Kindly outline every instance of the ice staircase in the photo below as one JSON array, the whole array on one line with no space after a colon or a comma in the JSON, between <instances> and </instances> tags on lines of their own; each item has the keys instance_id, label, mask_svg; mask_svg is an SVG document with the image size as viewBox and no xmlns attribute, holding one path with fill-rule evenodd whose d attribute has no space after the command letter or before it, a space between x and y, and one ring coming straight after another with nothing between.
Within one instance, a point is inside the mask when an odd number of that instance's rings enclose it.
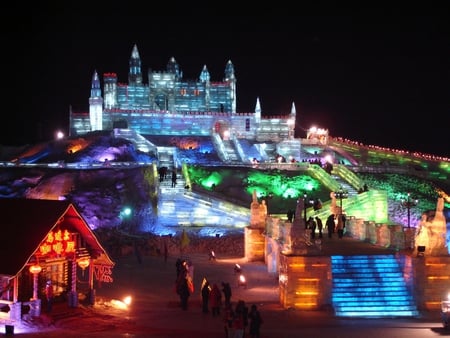
<instances>
[{"instance_id":1,"label":"ice staircase","mask_svg":"<svg viewBox=\"0 0 450 338\"><path fill-rule=\"evenodd\" d=\"M337 182L338 182L342 190L347 192L348 193L348 197L353 197L358 194L358 191L339 176L337 175L331 175L332 178Z\"/></svg>"},{"instance_id":2,"label":"ice staircase","mask_svg":"<svg viewBox=\"0 0 450 338\"><path fill-rule=\"evenodd\" d=\"M146 153L149 152L155 152L157 151L157 147L152 143L146 139L146 138L139 134L134 130L130 129L125 129L115 128L113 131L113 136L117 138L123 138L128 140L134 143L137 149L141 151Z\"/></svg>"},{"instance_id":3,"label":"ice staircase","mask_svg":"<svg viewBox=\"0 0 450 338\"><path fill-rule=\"evenodd\" d=\"M224 140L222 141L226 152L228 155L228 161L232 163L240 163L242 162L239 158L237 153L233 145L232 141L228 140Z\"/></svg>"},{"instance_id":4,"label":"ice staircase","mask_svg":"<svg viewBox=\"0 0 450 338\"><path fill-rule=\"evenodd\" d=\"M332 300L332 304L336 316L341 317L385 318L400 317L415 317L419 315L414 298L407 286L404 279L401 267L394 255L356 255L354 256L332 256L332 277L333 281Z\"/></svg>"},{"instance_id":5,"label":"ice staircase","mask_svg":"<svg viewBox=\"0 0 450 338\"><path fill-rule=\"evenodd\" d=\"M166 192L161 194L158 200L158 223L163 226L221 226L238 227L242 228L246 226L250 223L250 209L238 206L228 202L199 194L190 191L180 192L176 193L177 189L168 189ZM174 194L169 192L174 190Z\"/></svg>"},{"instance_id":6,"label":"ice staircase","mask_svg":"<svg viewBox=\"0 0 450 338\"><path fill-rule=\"evenodd\" d=\"M219 225L243 227L248 225L250 221L250 209L241 207L231 203L209 196L203 195L193 192L189 189L181 168L178 162L176 149L172 147L158 147L158 151L159 167L166 167L168 171L166 176L163 180L159 180L158 195L158 224L164 226L178 226L182 225L203 226L214 226ZM175 186L172 186L172 170L176 170L177 178Z\"/></svg>"}]
</instances>

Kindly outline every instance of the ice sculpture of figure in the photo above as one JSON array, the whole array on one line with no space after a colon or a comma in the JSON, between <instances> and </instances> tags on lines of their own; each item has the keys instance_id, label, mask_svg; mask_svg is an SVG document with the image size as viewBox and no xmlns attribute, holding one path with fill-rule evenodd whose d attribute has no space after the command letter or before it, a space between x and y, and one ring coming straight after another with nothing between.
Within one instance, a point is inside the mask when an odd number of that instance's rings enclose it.
<instances>
[{"instance_id":1,"label":"ice sculpture of figure","mask_svg":"<svg viewBox=\"0 0 450 338\"><path fill-rule=\"evenodd\" d=\"M260 212L264 218L267 216L267 205L265 200L262 200L261 204L260 205Z\"/></svg>"},{"instance_id":2,"label":"ice sculpture of figure","mask_svg":"<svg viewBox=\"0 0 450 338\"><path fill-rule=\"evenodd\" d=\"M250 207L251 216L250 219L250 226L253 228L264 228L267 214L267 208L265 205L265 201L263 201L264 205L260 204L257 199L256 190L254 190L252 196L252 201Z\"/></svg>"},{"instance_id":3,"label":"ice sculpture of figure","mask_svg":"<svg viewBox=\"0 0 450 338\"><path fill-rule=\"evenodd\" d=\"M422 214L421 220L417 229L415 240L415 243L416 247L419 246L424 246L429 248L428 243L429 245L429 239L430 235L429 232L429 228L427 224L427 218L426 214Z\"/></svg>"},{"instance_id":4,"label":"ice sculpture of figure","mask_svg":"<svg viewBox=\"0 0 450 338\"><path fill-rule=\"evenodd\" d=\"M299 226L305 227L303 213L303 211L305 207L304 199L300 198L298 198L296 207L294 221L294 225Z\"/></svg>"},{"instance_id":5,"label":"ice sculpture of figure","mask_svg":"<svg viewBox=\"0 0 450 338\"><path fill-rule=\"evenodd\" d=\"M297 201L297 205L296 209L294 222L290 229L290 233L291 253L299 255L316 254L321 251L318 246L311 242L311 237L309 232L305 228L305 224L304 219L303 212L305 208L305 202L303 198L299 198Z\"/></svg>"},{"instance_id":6,"label":"ice sculpture of figure","mask_svg":"<svg viewBox=\"0 0 450 338\"><path fill-rule=\"evenodd\" d=\"M334 192L331 192L330 195L331 200L330 207L330 213L336 215L341 214L341 212L340 207L337 206L336 201L336 197Z\"/></svg>"},{"instance_id":7,"label":"ice sculpture of figure","mask_svg":"<svg viewBox=\"0 0 450 338\"><path fill-rule=\"evenodd\" d=\"M443 212L444 204L444 198L438 198L436 210L433 216L428 217L427 214L423 214L421 219L415 239L416 248L417 250L417 246L424 246L426 255L436 256L441 255L447 255L448 251L446 247L446 220Z\"/></svg>"},{"instance_id":8,"label":"ice sculpture of figure","mask_svg":"<svg viewBox=\"0 0 450 338\"><path fill-rule=\"evenodd\" d=\"M438 254L438 255L443 254L443 248L447 253L446 246L446 220L443 212L444 206L444 199L441 197L439 197L437 203L436 211L431 223L431 238L430 243L432 252Z\"/></svg>"}]
</instances>

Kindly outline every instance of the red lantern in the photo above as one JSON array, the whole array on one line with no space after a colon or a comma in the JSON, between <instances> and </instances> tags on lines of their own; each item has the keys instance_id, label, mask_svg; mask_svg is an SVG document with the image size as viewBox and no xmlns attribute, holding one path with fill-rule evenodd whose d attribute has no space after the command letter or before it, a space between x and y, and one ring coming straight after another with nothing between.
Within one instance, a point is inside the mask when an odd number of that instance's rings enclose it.
<instances>
[{"instance_id":1,"label":"red lantern","mask_svg":"<svg viewBox=\"0 0 450 338\"><path fill-rule=\"evenodd\" d=\"M38 274L42 271L42 267L40 265L36 264L31 266L30 265L29 271L33 274Z\"/></svg>"},{"instance_id":2,"label":"red lantern","mask_svg":"<svg viewBox=\"0 0 450 338\"><path fill-rule=\"evenodd\" d=\"M88 257L84 257L84 258L79 259L77 262L79 266L79 267L83 269L83 272L90 264L90 262Z\"/></svg>"}]
</instances>

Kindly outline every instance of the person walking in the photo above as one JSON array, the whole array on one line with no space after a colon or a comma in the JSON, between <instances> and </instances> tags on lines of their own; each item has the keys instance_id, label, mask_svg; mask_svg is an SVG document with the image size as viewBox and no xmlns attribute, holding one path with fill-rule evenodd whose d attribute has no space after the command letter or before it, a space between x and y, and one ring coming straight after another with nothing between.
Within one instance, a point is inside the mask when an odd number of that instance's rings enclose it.
<instances>
[{"instance_id":1,"label":"person walking","mask_svg":"<svg viewBox=\"0 0 450 338\"><path fill-rule=\"evenodd\" d=\"M47 304L47 311L48 313L52 312L53 301L54 295L53 290L53 286L51 280L49 280L46 282L45 293Z\"/></svg>"},{"instance_id":2,"label":"person walking","mask_svg":"<svg viewBox=\"0 0 450 338\"><path fill-rule=\"evenodd\" d=\"M317 228L319 232L319 238L322 238L323 236L323 223L321 219L317 216L316 215L315 220L316 218Z\"/></svg>"},{"instance_id":3,"label":"person walking","mask_svg":"<svg viewBox=\"0 0 450 338\"><path fill-rule=\"evenodd\" d=\"M225 334L225 338L233 338L233 322L234 314L231 303L227 304L225 304L223 319L224 330Z\"/></svg>"},{"instance_id":4,"label":"person walking","mask_svg":"<svg viewBox=\"0 0 450 338\"><path fill-rule=\"evenodd\" d=\"M209 311L209 304L210 294L211 288L209 283L205 276L202 282L201 290L202 306L202 312L204 313L208 313Z\"/></svg>"},{"instance_id":5,"label":"person walking","mask_svg":"<svg viewBox=\"0 0 450 338\"><path fill-rule=\"evenodd\" d=\"M186 260L179 258L178 258L175 263L176 269L177 278L181 275L185 274L188 272L187 269L187 264Z\"/></svg>"},{"instance_id":6,"label":"person walking","mask_svg":"<svg viewBox=\"0 0 450 338\"><path fill-rule=\"evenodd\" d=\"M211 289L210 294L210 305L213 317L221 315L220 314L220 309L222 301L222 295L220 290L216 283L214 283Z\"/></svg>"},{"instance_id":7,"label":"person walking","mask_svg":"<svg viewBox=\"0 0 450 338\"><path fill-rule=\"evenodd\" d=\"M230 284L227 282L222 282L222 291L224 295L225 301L225 306L230 305L231 303L232 292Z\"/></svg>"},{"instance_id":8,"label":"person walking","mask_svg":"<svg viewBox=\"0 0 450 338\"><path fill-rule=\"evenodd\" d=\"M246 328L248 325L248 308L243 300L239 300L236 305L234 312L233 323L234 338L242 338L245 336L245 332Z\"/></svg>"},{"instance_id":9,"label":"person walking","mask_svg":"<svg viewBox=\"0 0 450 338\"><path fill-rule=\"evenodd\" d=\"M249 333L251 338L260 338L260 328L263 321L259 311L254 303L251 307L248 317L250 322L249 329Z\"/></svg>"},{"instance_id":10,"label":"person walking","mask_svg":"<svg viewBox=\"0 0 450 338\"><path fill-rule=\"evenodd\" d=\"M334 231L335 226L334 215L335 214L330 214L327 219L326 221L326 225L328 233L328 238L332 238L332 235Z\"/></svg>"},{"instance_id":11,"label":"person walking","mask_svg":"<svg viewBox=\"0 0 450 338\"><path fill-rule=\"evenodd\" d=\"M245 327L244 322L244 316L243 309L237 306L234 312L233 318L233 322L232 327L233 333L232 337L235 338L244 338Z\"/></svg>"},{"instance_id":12,"label":"person walking","mask_svg":"<svg viewBox=\"0 0 450 338\"><path fill-rule=\"evenodd\" d=\"M176 291L180 297L181 307L184 311L188 309L188 300L190 296L190 292L189 289L187 272L182 272L178 277L176 283Z\"/></svg>"},{"instance_id":13,"label":"person walking","mask_svg":"<svg viewBox=\"0 0 450 338\"><path fill-rule=\"evenodd\" d=\"M337 219L337 223L336 227L338 235L338 238L342 239L343 237L345 225L346 219L345 215L341 214L340 214Z\"/></svg>"},{"instance_id":14,"label":"person walking","mask_svg":"<svg viewBox=\"0 0 450 338\"><path fill-rule=\"evenodd\" d=\"M177 181L177 174L176 170L173 170L172 173L172 177L171 179L172 183L172 187L173 189L176 185Z\"/></svg>"}]
</instances>

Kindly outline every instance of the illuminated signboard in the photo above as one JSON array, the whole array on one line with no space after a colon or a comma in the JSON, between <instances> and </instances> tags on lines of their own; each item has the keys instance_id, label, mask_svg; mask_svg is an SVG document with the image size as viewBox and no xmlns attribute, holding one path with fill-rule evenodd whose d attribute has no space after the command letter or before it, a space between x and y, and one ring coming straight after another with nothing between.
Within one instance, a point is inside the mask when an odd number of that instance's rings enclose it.
<instances>
[{"instance_id":1,"label":"illuminated signboard","mask_svg":"<svg viewBox=\"0 0 450 338\"><path fill-rule=\"evenodd\" d=\"M61 255L69 253L74 253L76 248L75 247L75 243L72 239L70 234L68 230L58 230L56 231L51 231L47 236L45 242L40 245L39 250L42 255L54 254Z\"/></svg>"}]
</instances>

